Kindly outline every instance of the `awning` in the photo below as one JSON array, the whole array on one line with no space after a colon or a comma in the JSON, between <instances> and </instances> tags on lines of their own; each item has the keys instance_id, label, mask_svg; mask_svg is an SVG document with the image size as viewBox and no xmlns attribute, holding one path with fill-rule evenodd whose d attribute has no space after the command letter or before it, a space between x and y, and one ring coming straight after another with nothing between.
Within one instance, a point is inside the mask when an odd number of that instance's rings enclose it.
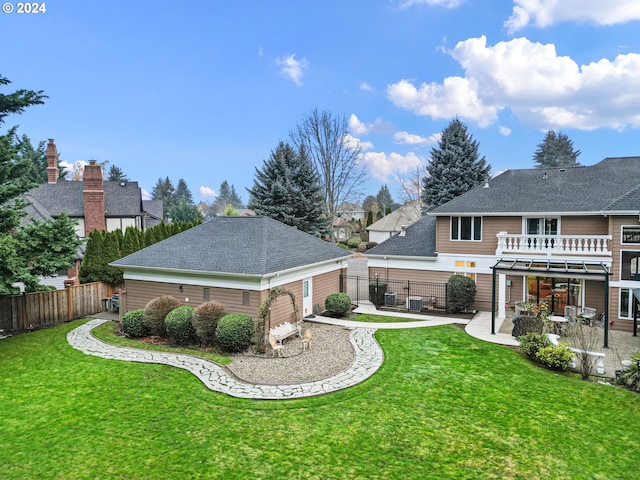
<instances>
[{"instance_id":1,"label":"awning","mask_svg":"<svg viewBox=\"0 0 640 480\"><path fill-rule=\"evenodd\" d=\"M541 276L559 278L592 279L598 279L605 280L610 274L608 267L602 263L592 263L577 261L573 262L541 259L501 259L491 268L496 272L523 276L528 275Z\"/></svg>"}]
</instances>

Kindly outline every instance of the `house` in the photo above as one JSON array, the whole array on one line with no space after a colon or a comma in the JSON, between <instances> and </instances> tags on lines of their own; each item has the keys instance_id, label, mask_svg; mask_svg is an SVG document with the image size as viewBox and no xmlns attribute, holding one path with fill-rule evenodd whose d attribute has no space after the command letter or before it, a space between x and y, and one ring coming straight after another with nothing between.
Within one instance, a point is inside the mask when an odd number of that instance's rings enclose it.
<instances>
[{"instance_id":1,"label":"house","mask_svg":"<svg viewBox=\"0 0 640 480\"><path fill-rule=\"evenodd\" d=\"M356 222L359 220L365 220L366 213L363 208L353 203L347 202L343 202L336 211L336 216L340 217L349 222Z\"/></svg>"},{"instance_id":2,"label":"house","mask_svg":"<svg viewBox=\"0 0 640 480\"><path fill-rule=\"evenodd\" d=\"M260 216L230 217L214 217L209 221L134 253L110 264L124 269L125 297L121 299L121 311L143 308L153 298L168 295L179 299L183 305L196 306L208 301L216 301L223 304L229 313L244 313L258 319L260 307L272 288L282 286L294 293L300 313L304 316L312 315L316 304L323 305L327 295L340 291L340 275L345 271L350 253L327 242L270 218ZM271 316L268 328L292 319L291 302L283 297L271 305Z\"/></svg>"},{"instance_id":3,"label":"house","mask_svg":"<svg viewBox=\"0 0 640 480\"><path fill-rule=\"evenodd\" d=\"M58 155L54 140L50 139L46 150L48 182L26 192L23 197L33 205L26 210L27 216L39 220L58 217L63 211L67 212L70 218L77 221L76 233L81 238L86 237L91 230L95 229L111 231L119 229L124 230L129 226L134 226L143 230L162 221L162 203L157 201L143 201L141 189L136 182L126 181L103 181L102 167L92 160L84 167L83 181L69 181L58 177L57 159Z\"/></svg>"},{"instance_id":4,"label":"house","mask_svg":"<svg viewBox=\"0 0 640 480\"><path fill-rule=\"evenodd\" d=\"M389 238L400 233L410 225L414 223L422 217L421 212L421 201L413 201L403 205L366 228L369 233L369 242L380 243Z\"/></svg>"},{"instance_id":5,"label":"house","mask_svg":"<svg viewBox=\"0 0 640 480\"><path fill-rule=\"evenodd\" d=\"M563 315L565 306L575 306L578 312L584 307L592 307L620 329L631 330L633 322L633 288L640 288L640 189L640 157L605 158L594 166L550 169L508 170L478 187L432 210L423 218L407 229L404 236L395 236L367 252L370 276L377 274L382 278L402 278L443 283L454 273L474 278L477 285L475 308L494 312L504 318L506 307L525 300L546 304L552 314Z\"/></svg>"}]
</instances>

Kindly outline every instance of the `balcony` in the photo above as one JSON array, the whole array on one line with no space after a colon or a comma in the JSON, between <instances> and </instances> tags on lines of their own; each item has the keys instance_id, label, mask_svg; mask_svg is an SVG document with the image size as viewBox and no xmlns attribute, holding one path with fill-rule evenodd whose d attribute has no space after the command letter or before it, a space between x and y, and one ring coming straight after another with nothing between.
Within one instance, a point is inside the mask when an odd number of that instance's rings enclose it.
<instances>
[{"instance_id":1,"label":"balcony","mask_svg":"<svg viewBox=\"0 0 640 480\"><path fill-rule=\"evenodd\" d=\"M611 257L610 244L612 235L534 235L512 234L500 231L497 235L497 244L496 255L518 255L525 254L529 255L552 256L569 255L586 256Z\"/></svg>"}]
</instances>

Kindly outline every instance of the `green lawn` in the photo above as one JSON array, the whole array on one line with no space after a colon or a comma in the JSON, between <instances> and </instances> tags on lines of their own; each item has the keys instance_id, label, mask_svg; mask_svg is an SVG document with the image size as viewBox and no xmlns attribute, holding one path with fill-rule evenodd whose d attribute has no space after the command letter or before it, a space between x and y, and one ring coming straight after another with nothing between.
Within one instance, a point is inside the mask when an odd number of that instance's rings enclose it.
<instances>
[{"instance_id":1,"label":"green lawn","mask_svg":"<svg viewBox=\"0 0 640 480\"><path fill-rule=\"evenodd\" d=\"M637 477L640 446L640 395L622 389L590 383L535 367L510 349L476 340L455 326L379 331L376 336L385 352L385 362L378 372L363 384L327 396L287 401L256 401L237 399L209 391L191 373L166 366L128 363L83 355L66 344L66 334L81 321L0 341L0 477L4 479L57 479L320 478L373 479L416 478L622 479Z\"/></svg>"}]
</instances>

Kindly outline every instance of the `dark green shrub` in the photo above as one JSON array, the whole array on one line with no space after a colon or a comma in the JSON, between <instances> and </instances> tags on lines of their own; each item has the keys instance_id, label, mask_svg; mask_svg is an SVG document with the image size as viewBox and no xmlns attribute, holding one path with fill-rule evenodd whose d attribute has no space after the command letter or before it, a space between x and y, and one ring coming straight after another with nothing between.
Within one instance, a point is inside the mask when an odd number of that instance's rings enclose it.
<instances>
[{"instance_id":1,"label":"dark green shrub","mask_svg":"<svg viewBox=\"0 0 640 480\"><path fill-rule=\"evenodd\" d=\"M346 244L342 243L336 243L336 247L337 246L343 249L348 250L349 250L349 248Z\"/></svg>"},{"instance_id":2,"label":"dark green shrub","mask_svg":"<svg viewBox=\"0 0 640 480\"><path fill-rule=\"evenodd\" d=\"M168 313L165 319L165 327L169 338L172 343L179 345L183 345L191 343L195 340L196 337L194 328L191 323L194 307L188 306L179 306Z\"/></svg>"},{"instance_id":3,"label":"dark green shrub","mask_svg":"<svg viewBox=\"0 0 640 480\"><path fill-rule=\"evenodd\" d=\"M369 294L370 300L375 306L379 306L384 305L384 298L387 291L387 284L379 282L373 282L369 284Z\"/></svg>"},{"instance_id":4,"label":"dark green shrub","mask_svg":"<svg viewBox=\"0 0 640 480\"><path fill-rule=\"evenodd\" d=\"M250 345L255 329L255 325L253 320L249 315L243 314L232 314L223 316L219 321L216 330L215 336L219 345L226 350L232 352L236 352L244 350Z\"/></svg>"},{"instance_id":5,"label":"dark green shrub","mask_svg":"<svg viewBox=\"0 0 640 480\"><path fill-rule=\"evenodd\" d=\"M122 318L121 329L127 335L133 337L143 337L148 335L148 329L144 323L143 314L143 309L137 309L125 313Z\"/></svg>"},{"instance_id":6,"label":"dark green shrub","mask_svg":"<svg viewBox=\"0 0 640 480\"><path fill-rule=\"evenodd\" d=\"M327 296L325 300L325 308L328 314L332 316L342 316L346 314L350 311L351 307L351 299L346 293L333 293Z\"/></svg>"},{"instance_id":7,"label":"dark green shrub","mask_svg":"<svg viewBox=\"0 0 640 480\"><path fill-rule=\"evenodd\" d=\"M635 391L640 391L640 353L637 353L632 356L632 363L628 366L623 369L620 374L620 383L624 385L628 388Z\"/></svg>"},{"instance_id":8,"label":"dark green shrub","mask_svg":"<svg viewBox=\"0 0 640 480\"><path fill-rule=\"evenodd\" d=\"M527 356L533 359L536 359L536 354L540 349L553 345L547 335L542 334L538 333L528 333L521 336L518 339L520 343L520 347Z\"/></svg>"},{"instance_id":9,"label":"dark green shrub","mask_svg":"<svg viewBox=\"0 0 640 480\"><path fill-rule=\"evenodd\" d=\"M359 235L353 235L355 236L351 236L346 242L348 247L354 248L358 246L362 241Z\"/></svg>"},{"instance_id":10,"label":"dark green shrub","mask_svg":"<svg viewBox=\"0 0 640 480\"><path fill-rule=\"evenodd\" d=\"M463 312L470 308L474 301L476 292L476 284L471 278L460 275L452 275L447 282L447 286L448 308L451 313Z\"/></svg>"},{"instance_id":11,"label":"dark green shrub","mask_svg":"<svg viewBox=\"0 0 640 480\"><path fill-rule=\"evenodd\" d=\"M574 355L573 352L567 344L560 342L556 345L551 345L541 348L536 352L535 356L538 362L544 366L551 369L563 371L567 369L570 362Z\"/></svg>"},{"instance_id":12,"label":"dark green shrub","mask_svg":"<svg viewBox=\"0 0 640 480\"><path fill-rule=\"evenodd\" d=\"M143 314L144 322L148 329L150 334L159 336L166 337L166 331L164 322L168 313L179 306L180 306L180 301L173 297L169 296L162 296L152 300L144 307Z\"/></svg>"},{"instance_id":13,"label":"dark green shrub","mask_svg":"<svg viewBox=\"0 0 640 480\"><path fill-rule=\"evenodd\" d=\"M200 340L203 346L211 346L214 342L216 329L219 321L226 313L223 305L215 301L211 301L202 304L194 309L192 319L192 324L195 330L197 336Z\"/></svg>"}]
</instances>

